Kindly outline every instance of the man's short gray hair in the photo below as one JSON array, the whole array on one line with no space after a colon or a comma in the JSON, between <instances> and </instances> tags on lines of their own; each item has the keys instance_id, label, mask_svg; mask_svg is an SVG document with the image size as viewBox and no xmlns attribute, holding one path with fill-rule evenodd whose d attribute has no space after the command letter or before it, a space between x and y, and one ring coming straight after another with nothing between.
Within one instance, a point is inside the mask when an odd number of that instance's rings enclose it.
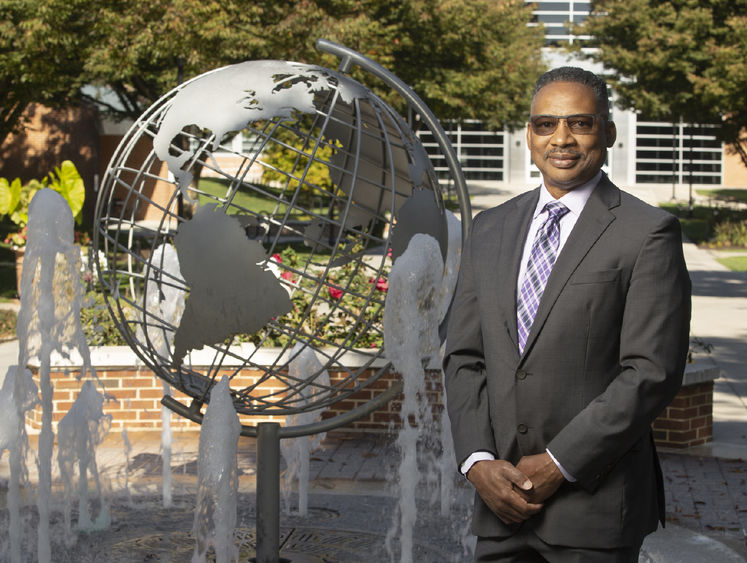
<instances>
[{"instance_id":1,"label":"man's short gray hair","mask_svg":"<svg viewBox=\"0 0 747 563\"><path fill-rule=\"evenodd\" d=\"M609 114L609 102L607 85L604 79L597 75L591 72L578 67L564 66L550 70L540 76L535 84L532 95L533 101L540 89L554 82L573 82L583 84L592 89L596 99L597 105L601 112L606 118Z\"/></svg>"}]
</instances>

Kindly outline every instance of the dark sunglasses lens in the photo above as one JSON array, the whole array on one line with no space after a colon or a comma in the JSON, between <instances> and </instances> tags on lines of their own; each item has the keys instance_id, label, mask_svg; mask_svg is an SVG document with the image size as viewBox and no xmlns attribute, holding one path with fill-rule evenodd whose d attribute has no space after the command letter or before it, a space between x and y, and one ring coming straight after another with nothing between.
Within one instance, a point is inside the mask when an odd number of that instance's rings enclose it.
<instances>
[{"instance_id":1,"label":"dark sunglasses lens","mask_svg":"<svg viewBox=\"0 0 747 563\"><path fill-rule=\"evenodd\" d=\"M590 115L580 115L576 116L569 116L567 120L568 126L573 133L582 134L592 134L594 127L594 117Z\"/></svg>"},{"instance_id":2,"label":"dark sunglasses lens","mask_svg":"<svg viewBox=\"0 0 747 563\"><path fill-rule=\"evenodd\" d=\"M531 119L531 124L533 132L538 135L550 135L556 130L558 123L558 118L547 116L539 116Z\"/></svg>"}]
</instances>

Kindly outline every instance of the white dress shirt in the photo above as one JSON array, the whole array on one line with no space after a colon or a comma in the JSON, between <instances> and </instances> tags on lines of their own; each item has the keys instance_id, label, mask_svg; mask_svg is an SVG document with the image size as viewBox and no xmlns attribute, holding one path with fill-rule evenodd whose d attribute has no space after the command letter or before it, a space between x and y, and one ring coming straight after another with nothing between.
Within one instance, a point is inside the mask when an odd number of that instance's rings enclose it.
<instances>
[{"instance_id":1,"label":"white dress shirt","mask_svg":"<svg viewBox=\"0 0 747 563\"><path fill-rule=\"evenodd\" d=\"M568 192L557 200L550 194L543 182L540 188L539 200L535 209L524 246L517 283L517 287L521 287L526 271L531 250L537 231L547 218L548 213L542 211L547 203L554 201L562 202L569 210L559 221L560 237L558 251L559 255L589 198L602 176L601 170L590 180L584 184ZM466 476L470 468L479 461L496 459L492 452L484 451L477 451L470 455L460 466L461 473ZM549 450L546 450L565 478L572 483L577 480L566 471Z\"/></svg>"}]
</instances>

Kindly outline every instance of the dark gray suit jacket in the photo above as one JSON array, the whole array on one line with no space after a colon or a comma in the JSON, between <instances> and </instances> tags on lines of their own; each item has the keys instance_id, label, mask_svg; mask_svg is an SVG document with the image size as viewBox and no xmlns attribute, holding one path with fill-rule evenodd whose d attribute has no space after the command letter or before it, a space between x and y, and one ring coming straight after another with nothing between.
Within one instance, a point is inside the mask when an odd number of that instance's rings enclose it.
<instances>
[{"instance_id":1,"label":"dark gray suit jacket","mask_svg":"<svg viewBox=\"0 0 747 563\"><path fill-rule=\"evenodd\" d=\"M450 315L444 363L448 404L458 463L480 449L516 464L522 456L550 451L577 482L564 484L532 520L538 535L549 544L605 548L630 545L655 529L664 516L661 474L649 426L679 390L687 353L690 312L690 281L683 258L680 227L675 217L622 192L604 175L588 201L553 268L522 357L518 354L516 316L517 278L526 235L540 193L538 188L477 216L463 251L459 279ZM477 536L506 536L516 529L503 524L476 495L473 531Z\"/></svg>"}]
</instances>

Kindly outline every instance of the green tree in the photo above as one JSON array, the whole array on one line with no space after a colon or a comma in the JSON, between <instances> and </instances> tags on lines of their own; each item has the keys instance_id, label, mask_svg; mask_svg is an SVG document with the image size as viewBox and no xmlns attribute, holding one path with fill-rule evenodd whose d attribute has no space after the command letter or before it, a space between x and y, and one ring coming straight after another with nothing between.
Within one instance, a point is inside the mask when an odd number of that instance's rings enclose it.
<instances>
[{"instance_id":1,"label":"green tree","mask_svg":"<svg viewBox=\"0 0 747 563\"><path fill-rule=\"evenodd\" d=\"M57 105L77 101L84 78L81 54L81 45L87 38L87 32L95 21L96 13L93 0L3 0L0 4L0 143L11 133L23 126L22 117L24 111L30 103L37 102L48 105Z\"/></svg>"},{"instance_id":2,"label":"green tree","mask_svg":"<svg viewBox=\"0 0 747 563\"><path fill-rule=\"evenodd\" d=\"M613 72L610 81L622 106L635 109L651 119L718 124L718 136L740 155L746 166L747 118L747 0L594 0L591 16L575 32L593 36L590 43L583 45L597 48L586 52L588 57L602 63Z\"/></svg>"},{"instance_id":3,"label":"green tree","mask_svg":"<svg viewBox=\"0 0 747 563\"><path fill-rule=\"evenodd\" d=\"M534 81L544 69L540 53L544 38L542 28L527 26L533 9L522 0L354 0L320 1L297 2L277 26L277 36L289 38L276 47L282 58L298 59L333 67L337 61L316 51L314 45L317 38L324 37L353 49L382 64L415 90L440 119L480 119L494 129L519 126L526 119L526 108ZM390 90L359 71L354 71L353 76L368 85L373 84L376 93L402 111L402 102Z\"/></svg>"},{"instance_id":4,"label":"green tree","mask_svg":"<svg viewBox=\"0 0 747 563\"><path fill-rule=\"evenodd\" d=\"M6 0L0 6L0 93L3 123L15 124L19 113L29 102L60 103L88 98L116 117L135 118L162 95L178 84L181 75L186 79L216 67L252 59L288 59L334 67L338 60L315 49L316 38L324 37L357 50L389 68L418 92L441 119L478 118L497 128L521 123L532 83L541 70L542 30L526 27L532 12L523 0L299 0L294 2L223 0ZM376 92L403 109L389 89L373 83ZM358 72L353 75L371 85L371 77ZM8 127L0 130L0 141L6 135Z\"/></svg>"}]
</instances>

